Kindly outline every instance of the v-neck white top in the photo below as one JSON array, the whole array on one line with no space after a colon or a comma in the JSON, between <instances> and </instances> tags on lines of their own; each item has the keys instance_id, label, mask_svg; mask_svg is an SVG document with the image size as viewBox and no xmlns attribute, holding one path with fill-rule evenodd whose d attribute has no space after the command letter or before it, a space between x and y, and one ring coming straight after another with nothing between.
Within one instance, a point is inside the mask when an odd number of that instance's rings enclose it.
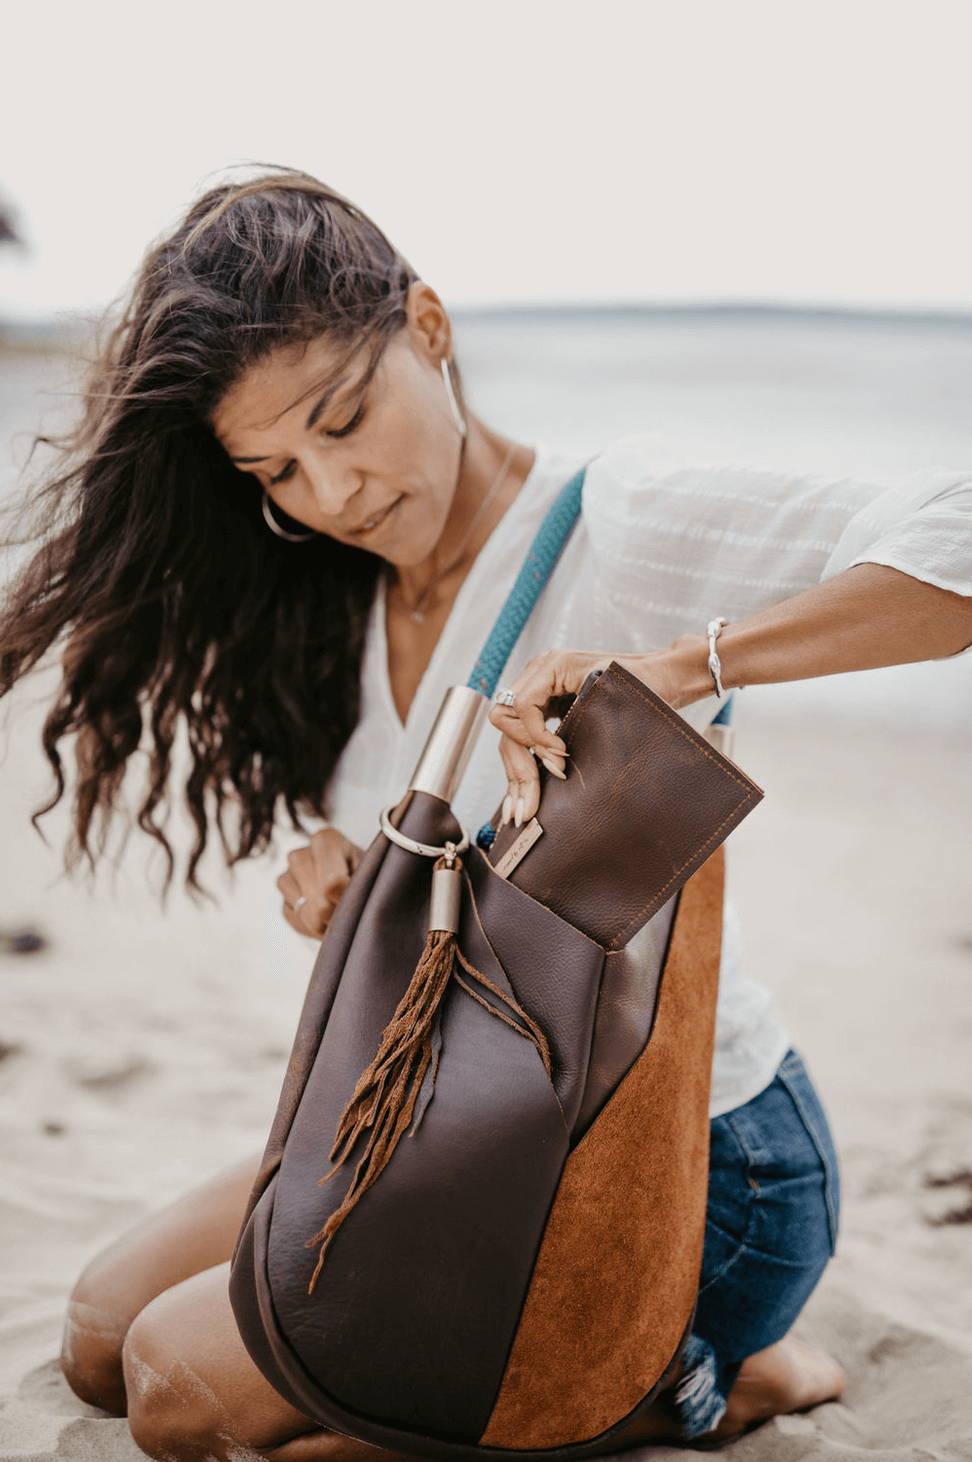
<instances>
[{"instance_id":1,"label":"v-neck white top","mask_svg":"<svg viewBox=\"0 0 972 1462\"><path fill-rule=\"evenodd\" d=\"M672 452L657 433L640 433L615 440L588 462L581 512L499 680L508 685L532 657L551 647L627 652L661 649L685 632L702 633L713 615L737 621L862 561L880 562L959 594L972 595L972 473L939 469L907 474L891 486L847 478L783 474L744 465L687 460ZM403 725L390 692L383 576L379 576L362 662L360 716L328 783L326 819L364 848L378 832L380 809L401 799L448 687L465 683L548 506L588 455L566 453L540 441L532 468L515 498L483 544L460 587ZM750 1100L768 1085L791 1041L767 987L744 972L738 916L727 896L710 1110L714 1117ZM507 791L497 729L485 721L452 807L473 838ZM686 720L701 731L720 709L714 693L680 711Z\"/></svg>"}]
</instances>

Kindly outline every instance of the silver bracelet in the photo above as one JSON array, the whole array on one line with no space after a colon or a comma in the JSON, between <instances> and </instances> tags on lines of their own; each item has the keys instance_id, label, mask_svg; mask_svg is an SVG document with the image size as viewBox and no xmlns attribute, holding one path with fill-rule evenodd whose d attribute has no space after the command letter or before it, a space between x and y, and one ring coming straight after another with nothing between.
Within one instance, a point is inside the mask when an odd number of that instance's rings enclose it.
<instances>
[{"instance_id":1,"label":"silver bracelet","mask_svg":"<svg viewBox=\"0 0 972 1462\"><path fill-rule=\"evenodd\" d=\"M721 680L721 662L716 649L716 641L724 625L729 622L724 618L718 617L709 621L706 630L709 650L708 661L708 667L713 677L716 694L720 699L725 694Z\"/></svg>"}]
</instances>

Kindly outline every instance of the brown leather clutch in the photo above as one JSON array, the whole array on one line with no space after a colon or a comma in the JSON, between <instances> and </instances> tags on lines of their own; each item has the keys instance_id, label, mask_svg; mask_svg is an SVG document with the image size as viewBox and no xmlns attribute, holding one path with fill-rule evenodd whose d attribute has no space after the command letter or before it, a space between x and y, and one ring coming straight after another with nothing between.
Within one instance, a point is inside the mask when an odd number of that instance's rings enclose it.
<instances>
[{"instance_id":1,"label":"brown leather clutch","mask_svg":"<svg viewBox=\"0 0 972 1462\"><path fill-rule=\"evenodd\" d=\"M641 680L613 659L605 669L593 671L584 681L556 729L569 749L565 781L552 776L538 760L541 792L537 815L519 829L511 823L499 829L501 805L489 820L498 830L486 855L494 870L607 949L621 949L676 892L764 796L764 791Z\"/></svg>"}]
</instances>

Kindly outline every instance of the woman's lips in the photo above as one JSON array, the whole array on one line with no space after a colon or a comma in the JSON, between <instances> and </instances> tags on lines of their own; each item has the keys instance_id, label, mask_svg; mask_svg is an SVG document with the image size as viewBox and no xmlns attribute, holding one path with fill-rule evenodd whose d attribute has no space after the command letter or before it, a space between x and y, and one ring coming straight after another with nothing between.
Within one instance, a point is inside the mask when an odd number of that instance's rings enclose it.
<instances>
[{"instance_id":1,"label":"woman's lips","mask_svg":"<svg viewBox=\"0 0 972 1462\"><path fill-rule=\"evenodd\" d=\"M376 519L372 521L372 527L367 527L363 526L355 530L352 530L355 536L368 536L376 531L383 525L405 495L401 494L378 515Z\"/></svg>"}]
</instances>

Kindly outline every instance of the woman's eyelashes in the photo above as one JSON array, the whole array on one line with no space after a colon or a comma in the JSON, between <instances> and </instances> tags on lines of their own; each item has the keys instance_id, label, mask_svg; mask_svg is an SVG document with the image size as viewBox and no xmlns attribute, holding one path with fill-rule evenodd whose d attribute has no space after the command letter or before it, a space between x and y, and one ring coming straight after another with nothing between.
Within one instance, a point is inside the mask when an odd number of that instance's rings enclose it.
<instances>
[{"instance_id":1,"label":"woman's eyelashes","mask_svg":"<svg viewBox=\"0 0 972 1462\"><path fill-rule=\"evenodd\" d=\"M359 425L365 414L365 406L362 404L348 423L342 428L327 433L327 435L340 438L348 435Z\"/></svg>"},{"instance_id":2,"label":"woman's eyelashes","mask_svg":"<svg viewBox=\"0 0 972 1462\"><path fill-rule=\"evenodd\" d=\"M343 428L327 431L323 434L337 438L342 438L347 436L359 426L365 414L365 409L362 405L355 413L351 420ZM292 459L280 473L268 479L268 486L276 485L290 477L296 464Z\"/></svg>"}]
</instances>

